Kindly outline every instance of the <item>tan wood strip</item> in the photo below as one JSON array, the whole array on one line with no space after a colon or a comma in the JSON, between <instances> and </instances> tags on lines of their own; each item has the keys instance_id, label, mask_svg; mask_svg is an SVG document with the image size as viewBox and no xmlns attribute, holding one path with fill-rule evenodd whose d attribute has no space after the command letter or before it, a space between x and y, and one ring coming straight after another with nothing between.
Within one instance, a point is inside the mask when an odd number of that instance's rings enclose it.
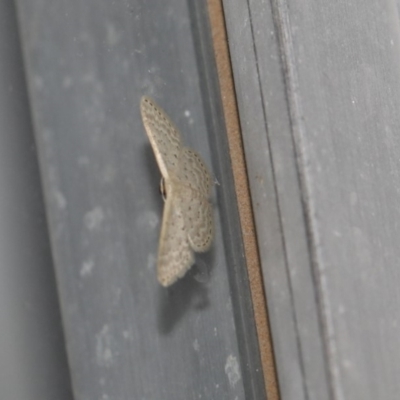
<instances>
[{"instance_id":1,"label":"tan wood strip","mask_svg":"<svg viewBox=\"0 0 400 400\"><path fill-rule=\"evenodd\" d=\"M220 0L208 0L208 6L220 86L225 120L237 197L249 278L255 318L264 376L268 400L279 400L279 394L268 316L258 249L248 180L237 107L225 27L223 8Z\"/></svg>"}]
</instances>

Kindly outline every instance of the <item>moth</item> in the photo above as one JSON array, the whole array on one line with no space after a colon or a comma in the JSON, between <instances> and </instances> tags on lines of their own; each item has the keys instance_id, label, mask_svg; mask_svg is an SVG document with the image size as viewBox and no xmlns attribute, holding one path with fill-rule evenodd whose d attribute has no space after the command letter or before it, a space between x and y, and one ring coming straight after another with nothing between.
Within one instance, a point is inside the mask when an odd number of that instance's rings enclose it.
<instances>
[{"instance_id":1,"label":"moth","mask_svg":"<svg viewBox=\"0 0 400 400\"><path fill-rule=\"evenodd\" d=\"M198 153L182 144L181 136L179 131L164 111L149 97L143 96L141 100L141 113L144 126L162 176L161 183L161 190L165 201L159 243L157 263L157 276L161 285L165 287L172 285L188 271L195 261L194 252L206 252L211 246L214 234L214 227L212 205L209 200L211 194L212 184L211 175L204 162Z\"/></svg>"}]
</instances>

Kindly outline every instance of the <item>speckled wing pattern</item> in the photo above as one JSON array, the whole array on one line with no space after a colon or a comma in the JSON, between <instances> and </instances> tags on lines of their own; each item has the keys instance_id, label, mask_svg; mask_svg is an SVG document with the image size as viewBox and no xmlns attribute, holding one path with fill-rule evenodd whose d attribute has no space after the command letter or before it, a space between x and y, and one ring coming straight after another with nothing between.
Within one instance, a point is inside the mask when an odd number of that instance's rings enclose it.
<instances>
[{"instance_id":1,"label":"speckled wing pattern","mask_svg":"<svg viewBox=\"0 0 400 400\"><path fill-rule=\"evenodd\" d=\"M180 163L178 171L178 178L181 186L180 196L182 200L181 205L185 221L185 227L191 247L195 252L203 252L208 250L211 245L213 237L213 221L212 208L208 199L210 195L212 185L210 175L206 167L198 154L194 151L188 148L183 148L181 154Z\"/></svg>"},{"instance_id":2,"label":"speckled wing pattern","mask_svg":"<svg viewBox=\"0 0 400 400\"><path fill-rule=\"evenodd\" d=\"M185 230L185 219L180 204L180 198L175 194L173 187L169 192L165 202L162 223L159 245L157 267L157 273L159 282L164 286L169 286L185 274L194 262L194 255L187 237Z\"/></svg>"},{"instance_id":3,"label":"speckled wing pattern","mask_svg":"<svg viewBox=\"0 0 400 400\"><path fill-rule=\"evenodd\" d=\"M141 109L142 119L150 142L163 178L167 179L172 175L176 175L176 171L178 167L178 162L182 148L180 134L178 130L166 114L153 100L146 96L143 96L141 100Z\"/></svg>"},{"instance_id":4,"label":"speckled wing pattern","mask_svg":"<svg viewBox=\"0 0 400 400\"><path fill-rule=\"evenodd\" d=\"M159 283L164 286L169 286L184 275L194 262L194 252L204 252L210 248L214 234L214 226L212 210L212 206L209 201L212 185L210 173L198 153L182 145L179 132L167 115L154 101L148 97L144 96L141 101L141 111L143 122L164 181L164 188L166 196L159 245L157 266Z\"/></svg>"}]
</instances>

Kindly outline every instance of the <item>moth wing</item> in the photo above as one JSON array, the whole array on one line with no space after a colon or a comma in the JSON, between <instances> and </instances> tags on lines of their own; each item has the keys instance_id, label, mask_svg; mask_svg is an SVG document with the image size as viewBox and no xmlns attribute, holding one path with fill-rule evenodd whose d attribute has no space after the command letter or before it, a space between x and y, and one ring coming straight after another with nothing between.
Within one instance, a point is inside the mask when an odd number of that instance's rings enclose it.
<instances>
[{"instance_id":1,"label":"moth wing","mask_svg":"<svg viewBox=\"0 0 400 400\"><path fill-rule=\"evenodd\" d=\"M167 179L175 175L178 168L182 147L180 133L168 116L152 99L144 95L141 100L141 112L143 123L157 161L160 170L163 177Z\"/></svg>"},{"instance_id":2,"label":"moth wing","mask_svg":"<svg viewBox=\"0 0 400 400\"><path fill-rule=\"evenodd\" d=\"M194 256L188 238L185 226L185 220L180 203L181 199L178 192L174 188L170 188L165 203L159 245L159 249L157 265L157 273L159 282L163 286L170 286L187 272L194 263Z\"/></svg>"},{"instance_id":3,"label":"moth wing","mask_svg":"<svg viewBox=\"0 0 400 400\"><path fill-rule=\"evenodd\" d=\"M212 181L210 173L207 167L199 154L190 148L184 147L182 150L180 158L180 162L177 176L180 182L200 192L204 197L209 198L212 186Z\"/></svg>"},{"instance_id":4,"label":"moth wing","mask_svg":"<svg viewBox=\"0 0 400 400\"><path fill-rule=\"evenodd\" d=\"M183 185L180 191L180 198L181 210L183 214L185 227L190 246L195 252L205 252L210 248L214 235L214 226L212 205L208 199L200 192Z\"/></svg>"}]
</instances>

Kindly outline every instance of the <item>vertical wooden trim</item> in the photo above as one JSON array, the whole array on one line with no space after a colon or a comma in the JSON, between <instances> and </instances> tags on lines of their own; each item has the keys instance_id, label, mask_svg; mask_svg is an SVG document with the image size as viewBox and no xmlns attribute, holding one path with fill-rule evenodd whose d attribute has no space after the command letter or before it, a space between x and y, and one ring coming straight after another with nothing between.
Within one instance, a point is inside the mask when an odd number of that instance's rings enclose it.
<instances>
[{"instance_id":1,"label":"vertical wooden trim","mask_svg":"<svg viewBox=\"0 0 400 400\"><path fill-rule=\"evenodd\" d=\"M225 27L224 15L221 0L208 0L208 7L217 66L227 133L237 197L247 265L258 338L268 400L279 400L278 386L270 331L261 269L254 223L246 165L244 155L241 133L237 107Z\"/></svg>"}]
</instances>

